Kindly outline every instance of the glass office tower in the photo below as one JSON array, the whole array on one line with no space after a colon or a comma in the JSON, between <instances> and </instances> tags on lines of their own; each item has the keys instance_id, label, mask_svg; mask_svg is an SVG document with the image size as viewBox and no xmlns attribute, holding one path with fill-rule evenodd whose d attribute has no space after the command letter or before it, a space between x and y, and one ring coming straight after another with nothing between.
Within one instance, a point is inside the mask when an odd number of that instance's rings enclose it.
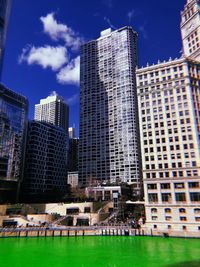
<instances>
[{"instance_id":1,"label":"glass office tower","mask_svg":"<svg viewBox=\"0 0 200 267\"><path fill-rule=\"evenodd\" d=\"M26 98L14 92L2 85L0 85L0 202L12 202L16 200L18 186L19 186L23 176L23 167L24 151L25 135L27 116L28 106L28 102Z\"/></svg>"},{"instance_id":2,"label":"glass office tower","mask_svg":"<svg viewBox=\"0 0 200 267\"><path fill-rule=\"evenodd\" d=\"M10 12L11 0L0 0L0 74L1 76L3 60L4 50L6 35L7 28L9 15Z\"/></svg>"}]
</instances>

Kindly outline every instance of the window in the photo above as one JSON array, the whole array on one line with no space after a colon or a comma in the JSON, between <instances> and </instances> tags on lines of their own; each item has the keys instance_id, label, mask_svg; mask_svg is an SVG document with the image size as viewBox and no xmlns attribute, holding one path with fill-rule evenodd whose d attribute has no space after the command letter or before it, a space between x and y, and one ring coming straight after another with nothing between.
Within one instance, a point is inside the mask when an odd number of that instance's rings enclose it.
<instances>
[{"instance_id":1,"label":"window","mask_svg":"<svg viewBox=\"0 0 200 267\"><path fill-rule=\"evenodd\" d=\"M186 213L186 212L185 208L180 208L179 211L179 213Z\"/></svg>"},{"instance_id":2,"label":"window","mask_svg":"<svg viewBox=\"0 0 200 267\"><path fill-rule=\"evenodd\" d=\"M190 200L193 202L200 202L200 192L192 192L194 193L190 193Z\"/></svg>"},{"instance_id":3,"label":"window","mask_svg":"<svg viewBox=\"0 0 200 267\"><path fill-rule=\"evenodd\" d=\"M186 200L186 198L185 193L175 193L175 197L177 202L185 202Z\"/></svg>"},{"instance_id":4,"label":"window","mask_svg":"<svg viewBox=\"0 0 200 267\"><path fill-rule=\"evenodd\" d=\"M156 216L152 216L152 220L157 220L158 217Z\"/></svg>"},{"instance_id":5,"label":"window","mask_svg":"<svg viewBox=\"0 0 200 267\"><path fill-rule=\"evenodd\" d=\"M165 219L167 221L171 221L172 217L170 216L166 216Z\"/></svg>"},{"instance_id":6,"label":"window","mask_svg":"<svg viewBox=\"0 0 200 267\"><path fill-rule=\"evenodd\" d=\"M161 183L161 189L170 189L170 183Z\"/></svg>"},{"instance_id":7,"label":"window","mask_svg":"<svg viewBox=\"0 0 200 267\"><path fill-rule=\"evenodd\" d=\"M152 194L148 194L148 198L150 203L154 202L158 202L158 195L155 193L150 193Z\"/></svg>"},{"instance_id":8,"label":"window","mask_svg":"<svg viewBox=\"0 0 200 267\"><path fill-rule=\"evenodd\" d=\"M183 216L181 216L180 219L180 221L187 221L187 217Z\"/></svg>"},{"instance_id":9,"label":"window","mask_svg":"<svg viewBox=\"0 0 200 267\"><path fill-rule=\"evenodd\" d=\"M163 193L161 194L162 200L162 202L169 202L171 199L171 193Z\"/></svg>"},{"instance_id":10,"label":"window","mask_svg":"<svg viewBox=\"0 0 200 267\"><path fill-rule=\"evenodd\" d=\"M184 188L184 183L175 183L174 186L176 189L180 189Z\"/></svg>"},{"instance_id":11,"label":"window","mask_svg":"<svg viewBox=\"0 0 200 267\"><path fill-rule=\"evenodd\" d=\"M147 184L148 189L157 189L157 184Z\"/></svg>"},{"instance_id":12,"label":"window","mask_svg":"<svg viewBox=\"0 0 200 267\"><path fill-rule=\"evenodd\" d=\"M156 208L152 208L151 211L151 213L157 213L157 209Z\"/></svg>"},{"instance_id":13,"label":"window","mask_svg":"<svg viewBox=\"0 0 200 267\"><path fill-rule=\"evenodd\" d=\"M79 208L69 208L66 210L66 214L78 214L79 212Z\"/></svg>"},{"instance_id":14,"label":"window","mask_svg":"<svg viewBox=\"0 0 200 267\"><path fill-rule=\"evenodd\" d=\"M84 213L90 213L91 212L91 208L89 207L84 207Z\"/></svg>"},{"instance_id":15,"label":"window","mask_svg":"<svg viewBox=\"0 0 200 267\"><path fill-rule=\"evenodd\" d=\"M194 211L195 214L200 214L200 208L195 208Z\"/></svg>"},{"instance_id":16,"label":"window","mask_svg":"<svg viewBox=\"0 0 200 267\"><path fill-rule=\"evenodd\" d=\"M165 208L165 213L171 213L171 209L169 208Z\"/></svg>"},{"instance_id":17,"label":"window","mask_svg":"<svg viewBox=\"0 0 200 267\"><path fill-rule=\"evenodd\" d=\"M189 182L188 185L189 183L189 188L199 188L199 182Z\"/></svg>"}]
</instances>

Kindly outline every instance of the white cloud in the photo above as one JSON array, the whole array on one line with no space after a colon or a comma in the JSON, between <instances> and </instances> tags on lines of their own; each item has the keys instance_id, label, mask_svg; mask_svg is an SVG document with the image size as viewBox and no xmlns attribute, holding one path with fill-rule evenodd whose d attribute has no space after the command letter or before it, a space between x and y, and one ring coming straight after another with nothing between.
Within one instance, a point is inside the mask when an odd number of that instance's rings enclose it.
<instances>
[{"instance_id":1,"label":"white cloud","mask_svg":"<svg viewBox=\"0 0 200 267\"><path fill-rule=\"evenodd\" d=\"M43 69L50 68L56 73L56 78L59 83L64 84L70 84L79 85L80 67L80 57L76 55L80 45L84 42L84 38L81 37L79 33L76 32L71 28L66 25L59 22L55 19L55 13L50 13L45 16L40 17L40 21L42 22L43 26L43 32L47 34L53 41L60 42L60 41L64 44L62 45L53 46L49 45L45 45L40 47L36 47L33 45L28 45L22 49L22 52L17 61L21 64L21 63L25 62L29 65L35 64L40 65ZM69 55L72 51L77 57L69 61ZM74 95L73 99L69 101L75 101L75 96Z\"/></svg>"},{"instance_id":2,"label":"white cloud","mask_svg":"<svg viewBox=\"0 0 200 267\"><path fill-rule=\"evenodd\" d=\"M63 34L66 33L67 29L67 26L63 24L57 23L57 22L54 18L54 13L49 13L51 14L47 14L46 17L40 17L40 21L41 20L43 24L44 32L50 35L53 40L57 40L62 37Z\"/></svg>"},{"instance_id":3,"label":"white cloud","mask_svg":"<svg viewBox=\"0 0 200 267\"><path fill-rule=\"evenodd\" d=\"M79 84L80 74L80 58L79 56L74 59L72 59L70 63L65 67L62 68L57 74L57 79L59 83L64 84L73 84L77 85Z\"/></svg>"},{"instance_id":4,"label":"white cloud","mask_svg":"<svg viewBox=\"0 0 200 267\"><path fill-rule=\"evenodd\" d=\"M57 41L60 39L64 40L67 47L69 47L73 49L73 50L77 50L84 41L84 39L77 33L71 28L64 24L58 23L56 19L54 17L54 13L49 13L44 17L40 17L41 22L42 20L44 32L50 36L53 40Z\"/></svg>"},{"instance_id":5,"label":"white cloud","mask_svg":"<svg viewBox=\"0 0 200 267\"><path fill-rule=\"evenodd\" d=\"M42 68L46 69L48 67L55 71L59 69L65 64L68 62L67 50L66 47L60 46L54 47L47 45L43 47L39 47L31 46L30 45L28 46L22 50L22 54L19 56L18 63L27 62L29 66L30 65L35 64L42 66Z\"/></svg>"}]
</instances>

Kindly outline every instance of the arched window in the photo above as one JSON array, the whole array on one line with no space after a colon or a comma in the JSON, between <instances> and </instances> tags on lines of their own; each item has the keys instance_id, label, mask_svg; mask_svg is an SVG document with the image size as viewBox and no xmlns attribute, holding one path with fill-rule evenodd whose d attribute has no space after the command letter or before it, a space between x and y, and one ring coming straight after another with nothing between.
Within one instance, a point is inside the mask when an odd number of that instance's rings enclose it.
<instances>
[{"instance_id":1,"label":"arched window","mask_svg":"<svg viewBox=\"0 0 200 267\"><path fill-rule=\"evenodd\" d=\"M186 213L186 210L184 208L180 208L179 211L181 213Z\"/></svg>"},{"instance_id":2,"label":"arched window","mask_svg":"<svg viewBox=\"0 0 200 267\"><path fill-rule=\"evenodd\" d=\"M151 213L157 213L157 209L156 208L152 208L151 211Z\"/></svg>"},{"instance_id":3,"label":"arched window","mask_svg":"<svg viewBox=\"0 0 200 267\"><path fill-rule=\"evenodd\" d=\"M200 208L195 208L194 211L195 214L200 214Z\"/></svg>"},{"instance_id":4,"label":"arched window","mask_svg":"<svg viewBox=\"0 0 200 267\"><path fill-rule=\"evenodd\" d=\"M169 208L165 208L165 213L171 213L171 209Z\"/></svg>"}]
</instances>

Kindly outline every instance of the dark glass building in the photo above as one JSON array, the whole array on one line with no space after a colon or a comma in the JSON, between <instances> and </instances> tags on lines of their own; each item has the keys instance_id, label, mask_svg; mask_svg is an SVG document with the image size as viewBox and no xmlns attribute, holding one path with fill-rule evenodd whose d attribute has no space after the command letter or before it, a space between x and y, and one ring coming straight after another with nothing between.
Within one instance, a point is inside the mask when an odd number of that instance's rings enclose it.
<instances>
[{"instance_id":1,"label":"dark glass building","mask_svg":"<svg viewBox=\"0 0 200 267\"><path fill-rule=\"evenodd\" d=\"M12 202L16 201L18 189L23 178L24 147L25 141L25 135L27 118L28 108L28 102L26 98L12 91L4 86L0 84L0 203L8 202Z\"/></svg>"},{"instance_id":2,"label":"dark glass building","mask_svg":"<svg viewBox=\"0 0 200 267\"><path fill-rule=\"evenodd\" d=\"M10 12L11 0L0 0L0 74L1 76L2 66L3 60L4 50L6 35L7 28L9 15Z\"/></svg>"},{"instance_id":3,"label":"dark glass building","mask_svg":"<svg viewBox=\"0 0 200 267\"><path fill-rule=\"evenodd\" d=\"M62 201L62 197L66 194L67 186L67 134L64 128L58 127L46 122L30 121L28 125L25 169L24 180L22 190L22 200L29 202L43 202Z\"/></svg>"}]
</instances>

